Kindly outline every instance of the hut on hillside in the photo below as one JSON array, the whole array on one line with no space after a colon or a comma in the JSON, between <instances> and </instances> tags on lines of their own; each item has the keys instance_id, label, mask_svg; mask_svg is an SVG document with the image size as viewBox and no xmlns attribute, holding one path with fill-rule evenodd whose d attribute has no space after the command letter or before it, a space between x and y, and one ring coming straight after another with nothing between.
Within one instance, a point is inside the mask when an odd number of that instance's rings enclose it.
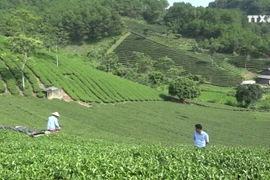
<instances>
[{"instance_id":1,"label":"hut on hillside","mask_svg":"<svg viewBox=\"0 0 270 180\"><path fill-rule=\"evenodd\" d=\"M256 84L256 81L252 80L245 80L247 81L243 81L241 84L241 85L245 85Z\"/></svg>"},{"instance_id":2,"label":"hut on hillside","mask_svg":"<svg viewBox=\"0 0 270 180\"><path fill-rule=\"evenodd\" d=\"M270 68L263 70L260 74L257 79L257 81L259 84L270 85Z\"/></svg>"},{"instance_id":3,"label":"hut on hillside","mask_svg":"<svg viewBox=\"0 0 270 180\"><path fill-rule=\"evenodd\" d=\"M59 88L52 86L53 87L43 88L43 92L45 92L47 96L48 99L62 99L63 95L63 89L61 88Z\"/></svg>"}]
</instances>

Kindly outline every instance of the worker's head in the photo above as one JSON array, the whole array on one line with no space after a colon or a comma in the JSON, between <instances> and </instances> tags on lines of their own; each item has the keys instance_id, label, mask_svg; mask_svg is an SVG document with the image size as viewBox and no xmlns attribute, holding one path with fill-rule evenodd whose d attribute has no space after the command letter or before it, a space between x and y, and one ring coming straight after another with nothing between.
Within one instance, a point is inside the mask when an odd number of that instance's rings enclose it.
<instances>
[{"instance_id":1,"label":"worker's head","mask_svg":"<svg viewBox=\"0 0 270 180\"><path fill-rule=\"evenodd\" d=\"M54 112L53 114L52 112L52 115L58 118L60 117L59 113L58 112Z\"/></svg>"},{"instance_id":2,"label":"worker's head","mask_svg":"<svg viewBox=\"0 0 270 180\"><path fill-rule=\"evenodd\" d=\"M200 124L196 124L195 127L196 132L201 133L202 129L202 125Z\"/></svg>"}]
</instances>

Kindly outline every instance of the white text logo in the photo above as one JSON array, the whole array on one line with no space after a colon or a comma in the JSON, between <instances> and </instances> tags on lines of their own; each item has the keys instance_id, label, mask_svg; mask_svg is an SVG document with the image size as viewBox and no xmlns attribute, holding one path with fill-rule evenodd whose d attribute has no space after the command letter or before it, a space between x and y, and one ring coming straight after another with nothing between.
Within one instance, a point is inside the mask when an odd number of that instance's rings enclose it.
<instances>
[{"instance_id":1,"label":"white text logo","mask_svg":"<svg viewBox=\"0 0 270 180\"><path fill-rule=\"evenodd\" d=\"M270 23L270 16L268 15L248 15L247 18L248 18L248 22L249 22L252 23L250 22L259 23Z\"/></svg>"}]
</instances>

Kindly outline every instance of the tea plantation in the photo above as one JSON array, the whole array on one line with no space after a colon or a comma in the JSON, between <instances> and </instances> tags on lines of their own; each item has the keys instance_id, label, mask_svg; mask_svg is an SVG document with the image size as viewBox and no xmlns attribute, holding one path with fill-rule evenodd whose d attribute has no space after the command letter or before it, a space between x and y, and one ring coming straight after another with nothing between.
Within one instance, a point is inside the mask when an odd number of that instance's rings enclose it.
<instances>
[{"instance_id":1,"label":"tea plantation","mask_svg":"<svg viewBox=\"0 0 270 180\"><path fill-rule=\"evenodd\" d=\"M85 102L96 102L100 103L103 102L108 103L112 102L135 101L149 101L162 100L159 92L149 87L134 83L135 82L128 81L116 76L99 71L87 65L78 57L73 57L71 58L62 54L59 56L60 60L60 65L56 66L54 58L55 58L55 54L44 51L41 51L34 57L35 65L26 67L25 73L26 77L26 89L22 92L22 86L21 73L19 70L20 65L19 61L15 61L12 57L3 55L9 51L2 46L0 49L0 55L3 54L0 58L0 73L1 77L0 86L0 92L5 92L6 88L13 95L17 95L22 94L26 96L31 96L34 94L39 97L43 97L42 91L38 83L38 79L46 87L55 86L63 89L73 100L77 101L79 100ZM0 40L1 46L6 42L3 36ZM7 87L5 88L3 81L5 81Z\"/></svg>"},{"instance_id":2,"label":"tea plantation","mask_svg":"<svg viewBox=\"0 0 270 180\"><path fill-rule=\"evenodd\" d=\"M0 155L0 169L1 179L15 179L19 180L26 179L126 179L194 179L198 180L211 179L258 179L267 180L270 176L270 170L269 150L265 149L233 148L225 147L214 147L204 150L197 150L182 146L167 147L159 145L134 145L110 143L98 140L87 140L65 134L57 134L40 137L35 139L11 132L4 131L0 131L1 142L2 140Z\"/></svg>"},{"instance_id":3,"label":"tea plantation","mask_svg":"<svg viewBox=\"0 0 270 180\"><path fill-rule=\"evenodd\" d=\"M268 140L265 136L269 122L268 113L260 113L245 111L239 108L231 109L222 106L218 108L193 105L188 105L166 102L136 102L104 105L96 104L91 108L87 108L74 103L68 103L58 100L48 100L31 97L27 98L19 96L1 95L0 102L1 124L9 126L23 125L29 128L42 129L46 128L46 119L50 113L57 110L61 115L59 122L62 126L60 133L46 135L34 138L21 133L4 130L0 130L1 149L0 154L0 169L1 179L129 179L263 179L267 180L270 176L269 147ZM196 122L201 122L210 136L210 146L202 151L194 149L192 137L193 127Z\"/></svg>"},{"instance_id":4,"label":"tea plantation","mask_svg":"<svg viewBox=\"0 0 270 180\"><path fill-rule=\"evenodd\" d=\"M199 74L206 78L207 80L212 82L214 85L223 86L234 86L242 82L242 78L240 75L226 69L219 67L217 64L213 63L208 59L200 59L194 56L190 56L186 51L177 49L171 48L165 45L155 42L144 37L138 34L133 33L122 42L115 50L120 59L122 63L130 62L131 56L134 51L144 53L150 56L155 60L161 57L167 56L173 59L177 66L182 66L186 71L186 73Z\"/></svg>"}]
</instances>

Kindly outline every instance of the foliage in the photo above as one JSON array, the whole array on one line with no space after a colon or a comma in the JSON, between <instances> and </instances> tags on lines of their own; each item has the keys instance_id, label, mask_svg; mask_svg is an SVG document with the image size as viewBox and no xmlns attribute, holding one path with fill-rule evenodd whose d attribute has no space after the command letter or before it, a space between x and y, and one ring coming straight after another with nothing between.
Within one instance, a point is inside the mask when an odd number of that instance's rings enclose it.
<instances>
[{"instance_id":1,"label":"foliage","mask_svg":"<svg viewBox=\"0 0 270 180\"><path fill-rule=\"evenodd\" d=\"M2 145L2 150L1 163L3 166L0 171L2 177L9 179L27 179L33 177L40 179L93 179L97 178L108 179L115 179L136 178L140 177L144 179L205 179L209 178L214 179L218 179L225 177L232 179L242 178L261 179L266 179L270 175L268 170L269 166L268 149L262 149L235 148L219 147L215 147L205 150L196 150L184 146L170 147L166 147L158 145L149 146L145 145L133 145L109 143L105 141L97 140L88 140L71 136L64 134L55 134L43 137L38 140L30 139L22 135L1 130L1 137L6 139ZM15 168L18 173L13 173ZM48 155L48 146L50 152ZM31 166L31 171L28 170Z\"/></svg>"},{"instance_id":2,"label":"foliage","mask_svg":"<svg viewBox=\"0 0 270 180\"><path fill-rule=\"evenodd\" d=\"M193 99L199 97L201 92L200 91L196 83L193 81L187 78L179 77L173 82L169 85L169 94L175 96L176 96L181 100L189 99Z\"/></svg>"},{"instance_id":3,"label":"foliage","mask_svg":"<svg viewBox=\"0 0 270 180\"><path fill-rule=\"evenodd\" d=\"M268 43L269 39L269 30L264 29L269 29L269 25L262 25L249 23L245 14L238 10L218 9L197 7L193 7L190 3L183 3L174 3L174 5L170 7L164 18L165 23L176 33L179 33L185 36L196 38L199 42L199 48L209 49L212 54L215 52L226 53L237 53L242 54L249 53L255 57L259 57L268 56L269 52L270 44ZM232 4L236 3L244 8L249 7L244 5L247 1L239 3L240 2L235 0ZM230 6L232 2L226 1L218 1L212 4L223 2L226 3ZM193 50L196 50L195 46ZM251 6L255 6L250 4L249 4Z\"/></svg>"},{"instance_id":4,"label":"foliage","mask_svg":"<svg viewBox=\"0 0 270 180\"><path fill-rule=\"evenodd\" d=\"M112 72L113 69L117 69L118 63L118 57L113 51L112 53L106 54L105 57L102 58L100 64L100 66L104 68L105 72Z\"/></svg>"},{"instance_id":5,"label":"foliage","mask_svg":"<svg viewBox=\"0 0 270 180\"><path fill-rule=\"evenodd\" d=\"M131 57L132 61L134 61L135 64L134 65L136 69L137 73L141 74L145 74L152 70L153 66L153 61L151 57L146 55L143 53L137 52L133 52L133 56Z\"/></svg>"},{"instance_id":6,"label":"foliage","mask_svg":"<svg viewBox=\"0 0 270 180\"><path fill-rule=\"evenodd\" d=\"M163 73L158 71L153 71L155 72L152 72L148 75L149 77L150 84L154 86L162 85L164 82L166 78L164 74Z\"/></svg>"},{"instance_id":7,"label":"foliage","mask_svg":"<svg viewBox=\"0 0 270 180\"><path fill-rule=\"evenodd\" d=\"M237 87L236 95L235 96L238 102L242 104L242 106L244 102L246 107L247 107L252 103L259 100L262 96L263 91L259 85L241 85Z\"/></svg>"},{"instance_id":8,"label":"foliage","mask_svg":"<svg viewBox=\"0 0 270 180\"><path fill-rule=\"evenodd\" d=\"M235 9L240 9L248 14L267 14L270 7L268 1L266 0L262 0L256 1L248 0L240 1L240 2L237 0L219 0L211 2L210 1L209 6L210 8L214 8Z\"/></svg>"},{"instance_id":9,"label":"foliage","mask_svg":"<svg viewBox=\"0 0 270 180\"><path fill-rule=\"evenodd\" d=\"M162 72L162 73L166 74L169 70L170 69L174 67L175 63L172 59L166 56L164 57L159 58L155 61L154 66L154 68L158 71Z\"/></svg>"}]
</instances>

